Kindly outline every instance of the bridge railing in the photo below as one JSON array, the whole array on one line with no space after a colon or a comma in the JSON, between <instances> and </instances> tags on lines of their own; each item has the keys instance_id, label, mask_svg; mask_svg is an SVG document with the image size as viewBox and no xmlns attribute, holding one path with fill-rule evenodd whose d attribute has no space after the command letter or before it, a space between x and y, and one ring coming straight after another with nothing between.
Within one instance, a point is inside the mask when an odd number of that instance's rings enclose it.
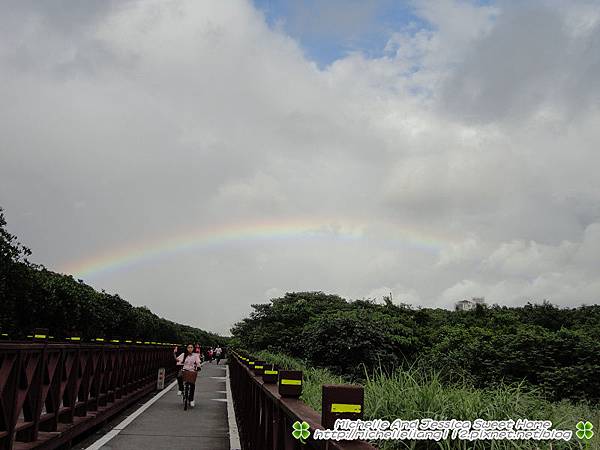
<instances>
[{"instance_id":1,"label":"bridge railing","mask_svg":"<svg viewBox=\"0 0 600 450\"><path fill-rule=\"evenodd\" d=\"M363 441L328 441L314 440L311 433L305 444L292 436L294 422L306 422L312 431L319 429L324 429L322 415L297 398L282 397L278 384L265 383L259 371L254 371L236 354L229 354L229 360L231 390L238 423L242 450L293 450L308 449L331 450L376 450L375 447Z\"/></svg>"},{"instance_id":2,"label":"bridge railing","mask_svg":"<svg viewBox=\"0 0 600 450\"><path fill-rule=\"evenodd\" d=\"M164 366L168 379L175 375L175 367L172 349L168 347L118 344L21 343L0 341L0 450L8 450L24 448L37 448L52 449L70 442L82 433L99 424L156 388L158 369Z\"/></svg>"}]
</instances>

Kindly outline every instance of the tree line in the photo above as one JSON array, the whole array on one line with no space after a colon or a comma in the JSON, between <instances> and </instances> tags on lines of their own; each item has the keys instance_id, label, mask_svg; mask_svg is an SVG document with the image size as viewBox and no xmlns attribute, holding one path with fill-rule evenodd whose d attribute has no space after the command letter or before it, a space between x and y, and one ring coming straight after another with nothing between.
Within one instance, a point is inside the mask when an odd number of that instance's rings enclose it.
<instances>
[{"instance_id":1,"label":"tree line","mask_svg":"<svg viewBox=\"0 0 600 450\"><path fill-rule=\"evenodd\" d=\"M227 338L193 327L184 325L159 317L144 306L133 306L117 294L110 294L103 291L99 292L79 279L75 280L72 276L57 273L30 262L28 258L31 254L30 250L18 242L17 237L9 233L6 228L6 222L2 208L0 208L0 331L11 339L23 339L36 328L48 328L51 335L58 337L80 336L83 340L104 337L149 341L181 343L195 342L210 346L226 344Z\"/></svg>"},{"instance_id":2,"label":"tree line","mask_svg":"<svg viewBox=\"0 0 600 450\"><path fill-rule=\"evenodd\" d=\"M478 305L473 311L452 311L443 309L415 308L406 304L395 304L388 298L382 303L366 300L348 301L338 296L315 292L287 293L265 304L255 304L250 315L232 328L233 344L246 350L280 352L300 358L315 366L327 368L338 374L357 379L376 369L392 372L396 368L416 365L438 370L447 382L467 379L476 388L492 387L505 383L523 383L553 401L564 399L600 402L600 305L560 308L547 302L516 307Z\"/></svg>"}]
</instances>

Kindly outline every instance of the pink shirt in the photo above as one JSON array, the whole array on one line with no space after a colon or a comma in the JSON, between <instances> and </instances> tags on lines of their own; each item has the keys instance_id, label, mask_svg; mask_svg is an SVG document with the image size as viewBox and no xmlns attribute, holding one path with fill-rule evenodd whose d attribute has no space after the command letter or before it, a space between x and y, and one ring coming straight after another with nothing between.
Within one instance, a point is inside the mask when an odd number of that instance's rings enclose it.
<instances>
[{"instance_id":1,"label":"pink shirt","mask_svg":"<svg viewBox=\"0 0 600 450\"><path fill-rule=\"evenodd\" d=\"M187 356L183 362L183 360L185 353L183 353L177 357L177 364L180 365L183 363L183 370L188 370L192 371L200 367L201 362L200 361L199 354L193 353Z\"/></svg>"}]
</instances>

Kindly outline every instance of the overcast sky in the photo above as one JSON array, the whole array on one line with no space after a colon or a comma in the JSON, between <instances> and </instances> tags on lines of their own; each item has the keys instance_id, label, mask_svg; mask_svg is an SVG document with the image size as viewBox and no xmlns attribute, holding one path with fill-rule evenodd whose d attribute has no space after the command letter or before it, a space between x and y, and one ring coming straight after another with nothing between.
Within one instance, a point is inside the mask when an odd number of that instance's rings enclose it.
<instances>
[{"instance_id":1,"label":"overcast sky","mask_svg":"<svg viewBox=\"0 0 600 450\"><path fill-rule=\"evenodd\" d=\"M488 303L515 305L547 299L556 304L573 306L600 302L600 4L596 1L333 1L53 1L0 1L0 200L11 232L34 251L31 259L55 271L66 272L170 319L223 333L250 312L250 306L293 291L318 290L351 298L380 298L391 291L395 302L450 308L456 300L483 295Z\"/></svg>"}]
</instances>

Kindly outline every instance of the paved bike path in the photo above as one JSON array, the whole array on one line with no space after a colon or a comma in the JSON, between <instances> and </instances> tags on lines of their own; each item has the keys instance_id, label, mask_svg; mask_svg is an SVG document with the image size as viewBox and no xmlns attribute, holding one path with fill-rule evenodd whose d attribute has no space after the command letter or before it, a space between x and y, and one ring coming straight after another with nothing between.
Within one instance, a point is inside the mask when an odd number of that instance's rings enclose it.
<instances>
[{"instance_id":1,"label":"paved bike path","mask_svg":"<svg viewBox=\"0 0 600 450\"><path fill-rule=\"evenodd\" d=\"M177 387L175 386L111 440L101 447L101 450L162 450L166 449L177 450L230 450L226 395L226 366L223 360L218 366L215 362L204 364L197 380L195 395L195 407L184 411L181 397L176 395Z\"/></svg>"}]
</instances>

